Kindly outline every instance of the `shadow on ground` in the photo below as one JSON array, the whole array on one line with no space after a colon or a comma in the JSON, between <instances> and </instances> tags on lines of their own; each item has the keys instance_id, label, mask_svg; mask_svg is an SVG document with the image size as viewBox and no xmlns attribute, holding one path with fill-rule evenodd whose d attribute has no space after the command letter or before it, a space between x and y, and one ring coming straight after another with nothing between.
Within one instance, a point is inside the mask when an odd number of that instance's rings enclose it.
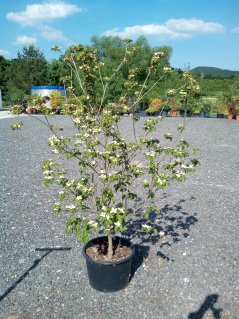
<instances>
[{"instance_id":1,"label":"shadow on ground","mask_svg":"<svg viewBox=\"0 0 239 319\"><path fill-rule=\"evenodd\" d=\"M72 249L69 247L57 247L55 248L36 248L35 251L44 252L45 252L42 256L34 260L33 264L11 285L0 297L0 302L10 294L18 285L19 284L29 275L31 271L37 267L41 261L45 258L51 253L55 251L67 251Z\"/></svg>"},{"instance_id":2,"label":"shadow on ground","mask_svg":"<svg viewBox=\"0 0 239 319\"><path fill-rule=\"evenodd\" d=\"M190 313L188 316L188 319L203 319L204 315L209 311L211 311L212 314L214 319L221 319L221 311L222 313L223 309L217 309L215 308L215 304L217 303L219 296L218 294L212 294L207 296L202 304L198 310L198 311Z\"/></svg>"},{"instance_id":3,"label":"shadow on ground","mask_svg":"<svg viewBox=\"0 0 239 319\"><path fill-rule=\"evenodd\" d=\"M160 250L156 253L162 259L173 262L174 260L168 256L163 251L164 246L173 246L173 244L178 242L187 237L190 236L190 228L198 222L197 215L196 213L187 212L183 209L182 204L188 201L194 201L196 197L191 197L188 199L180 199L174 206L166 205L160 209L160 213L152 212L150 214L149 219L144 218L142 211L129 219L127 223L127 231L123 234L131 240L137 238L141 242L135 246L136 250L135 259L133 262L133 275L140 266L145 258L147 258L150 249L149 247L161 241L160 246L159 244ZM145 223L157 229L158 234L148 234L140 232L140 230Z\"/></svg>"}]
</instances>

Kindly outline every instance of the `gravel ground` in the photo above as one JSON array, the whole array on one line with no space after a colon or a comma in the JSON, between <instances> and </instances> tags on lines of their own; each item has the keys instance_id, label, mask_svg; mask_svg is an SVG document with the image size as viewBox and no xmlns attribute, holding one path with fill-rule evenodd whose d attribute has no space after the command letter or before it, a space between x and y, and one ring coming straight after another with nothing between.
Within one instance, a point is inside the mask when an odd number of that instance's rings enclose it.
<instances>
[{"instance_id":1,"label":"gravel ground","mask_svg":"<svg viewBox=\"0 0 239 319\"><path fill-rule=\"evenodd\" d=\"M99 319L142 318L159 319L239 319L238 251L239 161L239 122L222 119L207 119L191 118L184 135L194 145L200 147L200 157L202 164L195 174L190 175L186 182L175 184L170 188L162 192L158 199L158 205L162 211L160 226L167 236L161 238L156 238L153 243L146 237L142 239L141 246L136 238L132 240L137 244L136 248L139 254L134 264L134 275L127 289L113 293L101 293L94 290L89 286L83 257L81 253L82 245L73 238L64 234L64 220L51 214L51 204L53 200L53 189L46 189L42 184L41 164L43 159L49 157L50 151L47 146L46 139L49 134L41 124L29 118L23 119L26 124L20 132L12 132L9 126L16 121L12 118L0 119L0 152L1 156L0 175L0 216L0 272L0 318L9 319L47 319L51 318L62 319L86 318ZM161 125L169 131L183 120L179 118L166 118ZM69 123L64 117L59 116L55 121L64 122L68 127ZM125 131L129 131L129 118L124 118Z\"/></svg>"}]
</instances>

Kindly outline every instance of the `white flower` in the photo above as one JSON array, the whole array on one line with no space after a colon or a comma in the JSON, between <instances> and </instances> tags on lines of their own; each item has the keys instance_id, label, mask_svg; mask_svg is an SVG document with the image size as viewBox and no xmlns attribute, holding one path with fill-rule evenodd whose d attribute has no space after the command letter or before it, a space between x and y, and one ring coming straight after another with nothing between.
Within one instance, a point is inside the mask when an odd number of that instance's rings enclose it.
<instances>
[{"instance_id":1,"label":"white flower","mask_svg":"<svg viewBox=\"0 0 239 319\"><path fill-rule=\"evenodd\" d=\"M154 53L154 56L164 56L164 52L160 51L158 51Z\"/></svg>"},{"instance_id":2,"label":"white flower","mask_svg":"<svg viewBox=\"0 0 239 319\"><path fill-rule=\"evenodd\" d=\"M81 140L77 139L74 144L75 146L79 145L83 143Z\"/></svg>"},{"instance_id":3,"label":"white flower","mask_svg":"<svg viewBox=\"0 0 239 319\"><path fill-rule=\"evenodd\" d=\"M170 90L167 90L166 94L169 96L171 96L175 94L177 92L173 89L168 89Z\"/></svg>"},{"instance_id":4,"label":"white flower","mask_svg":"<svg viewBox=\"0 0 239 319\"><path fill-rule=\"evenodd\" d=\"M116 142L118 141L113 140L109 145L119 145L121 143Z\"/></svg>"},{"instance_id":5,"label":"white flower","mask_svg":"<svg viewBox=\"0 0 239 319\"><path fill-rule=\"evenodd\" d=\"M162 179L158 178L157 181L158 184L163 185L164 183L164 181Z\"/></svg>"},{"instance_id":6,"label":"white flower","mask_svg":"<svg viewBox=\"0 0 239 319\"><path fill-rule=\"evenodd\" d=\"M45 175L49 175L53 173L53 171L51 170L47 170L43 171L44 176Z\"/></svg>"},{"instance_id":7,"label":"white flower","mask_svg":"<svg viewBox=\"0 0 239 319\"><path fill-rule=\"evenodd\" d=\"M98 223L94 221L91 221L91 219L88 223L89 225L93 227L97 227L98 225Z\"/></svg>"},{"instance_id":8,"label":"white flower","mask_svg":"<svg viewBox=\"0 0 239 319\"><path fill-rule=\"evenodd\" d=\"M188 92L181 90L180 89L179 94L184 96L188 94L186 93Z\"/></svg>"},{"instance_id":9,"label":"white flower","mask_svg":"<svg viewBox=\"0 0 239 319\"><path fill-rule=\"evenodd\" d=\"M182 124L179 124L177 127L178 130L182 130L186 127Z\"/></svg>"},{"instance_id":10,"label":"white flower","mask_svg":"<svg viewBox=\"0 0 239 319\"><path fill-rule=\"evenodd\" d=\"M73 121L74 123L79 124L81 123L81 119L79 118L74 118Z\"/></svg>"},{"instance_id":11,"label":"white flower","mask_svg":"<svg viewBox=\"0 0 239 319\"><path fill-rule=\"evenodd\" d=\"M116 214L117 212L117 208L111 208L110 213L111 214Z\"/></svg>"},{"instance_id":12,"label":"white flower","mask_svg":"<svg viewBox=\"0 0 239 319\"><path fill-rule=\"evenodd\" d=\"M56 141L57 143L59 140L57 136L55 135L51 135L53 136L50 136L49 140L48 140L50 145L54 145Z\"/></svg>"},{"instance_id":13,"label":"white flower","mask_svg":"<svg viewBox=\"0 0 239 319\"><path fill-rule=\"evenodd\" d=\"M176 171L175 176L178 178L180 178L186 175L185 174L183 171Z\"/></svg>"},{"instance_id":14,"label":"white flower","mask_svg":"<svg viewBox=\"0 0 239 319\"><path fill-rule=\"evenodd\" d=\"M148 180L144 179L143 182L143 186L145 187L149 186L149 184Z\"/></svg>"},{"instance_id":15,"label":"white flower","mask_svg":"<svg viewBox=\"0 0 239 319\"><path fill-rule=\"evenodd\" d=\"M54 178L51 176L45 176L44 178L48 180L50 180Z\"/></svg>"},{"instance_id":16,"label":"white flower","mask_svg":"<svg viewBox=\"0 0 239 319\"><path fill-rule=\"evenodd\" d=\"M149 152L145 152L145 155L148 157L154 158L156 155L155 151L151 151Z\"/></svg>"},{"instance_id":17,"label":"white flower","mask_svg":"<svg viewBox=\"0 0 239 319\"><path fill-rule=\"evenodd\" d=\"M126 213L124 212L126 211L122 208L117 208L118 212L122 214Z\"/></svg>"},{"instance_id":18,"label":"white flower","mask_svg":"<svg viewBox=\"0 0 239 319\"><path fill-rule=\"evenodd\" d=\"M167 73L171 73L172 72L172 68L170 67L164 67L163 70L163 72Z\"/></svg>"},{"instance_id":19,"label":"white flower","mask_svg":"<svg viewBox=\"0 0 239 319\"><path fill-rule=\"evenodd\" d=\"M55 204L54 202L54 206L60 206L61 205L60 202L56 202Z\"/></svg>"},{"instance_id":20,"label":"white flower","mask_svg":"<svg viewBox=\"0 0 239 319\"><path fill-rule=\"evenodd\" d=\"M99 134L101 131L101 129L99 128L94 128L92 131L93 134Z\"/></svg>"},{"instance_id":21,"label":"white flower","mask_svg":"<svg viewBox=\"0 0 239 319\"><path fill-rule=\"evenodd\" d=\"M55 45L53 46L52 46L51 50L56 51L61 51L61 46Z\"/></svg>"},{"instance_id":22,"label":"white flower","mask_svg":"<svg viewBox=\"0 0 239 319\"><path fill-rule=\"evenodd\" d=\"M76 209L76 205L72 204L70 205L66 205L66 209L71 210L72 210Z\"/></svg>"},{"instance_id":23,"label":"white flower","mask_svg":"<svg viewBox=\"0 0 239 319\"><path fill-rule=\"evenodd\" d=\"M152 227L146 224L143 224L142 226L143 228L148 230L152 228Z\"/></svg>"},{"instance_id":24,"label":"white flower","mask_svg":"<svg viewBox=\"0 0 239 319\"><path fill-rule=\"evenodd\" d=\"M118 221L114 223L115 226L120 227L121 225L122 224Z\"/></svg>"}]
</instances>

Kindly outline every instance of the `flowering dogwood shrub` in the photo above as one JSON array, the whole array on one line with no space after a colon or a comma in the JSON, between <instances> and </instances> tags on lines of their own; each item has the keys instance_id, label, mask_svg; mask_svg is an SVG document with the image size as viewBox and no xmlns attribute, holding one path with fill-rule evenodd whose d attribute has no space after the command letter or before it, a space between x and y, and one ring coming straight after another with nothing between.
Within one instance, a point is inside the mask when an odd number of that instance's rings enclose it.
<instances>
[{"instance_id":1,"label":"flowering dogwood shrub","mask_svg":"<svg viewBox=\"0 0 239 319\"><path fill-rule=\"evenodd\" d=\"M157 192L169 186L172 181L184 181L188 173L195 171L195 167L199 163L188 143L179 136L185 128L183 124L178 125L176 138L168 131L159 139L156 133L160 126L161 117L157 118L147 118L143 123L141 129L142 134L137 136L135 126L140 119L135 114L129 118L132 122L132 132L131 137L127 137L121 125L122 119L122 110L118 111L116 107L112 108L105 105L105 96L110 81L130 58L134 51L128 49L129 40L126 40L125 54L121 63L110 78L103 78L104 63L98 59L97 51L80 45L70 47L63 59L70 67L81 88L83 98L74 97L75 101L72 105L67 102L61 106L63 114L68 115L72 121L73 131L72 135L62 134L62 128L54 127L47 118L48 114L46 110L42 109L46 121L42 120L49 128L51 132L48 142L55 159L49 159L45 160L42 167L45 186L56 184L59 188L53 208L54 213L58 215L65 213L69 214L66 224L67 233L73 234L85 243L93 233L101 231L107 235L109 241L108 258L111 259L113 254L112 245L112 236L118 232L124 232L127 227L127 219L136 200L138 204L135 210L143 209L145 219L149 218L150 212L158 209L151 204ZM131 96L132 102L129 107L121 97L125 110L133 111L135 107L151 88L161 81L165 74L169 74L172 70L168 67L161 70L161 77L149 88L147 87L148 81L155 70L163 54L162 52L156 52L151 59L145 81L139 84L135 79L135 70L130 70L126 86L127 94ZM199 90L195 81L187 74L184 88L179 88L187 94L194 90ZM142 232L158 232L151 223L143 222ZM71 165L67 167L58 160L63 154ZM78 174L72 179L71 169L72 165L76 165ZM12 129L19 129L22 124L16 123ZM74 88L69 86L70 93L74 96ZM142 198L142 191L144 195L143 199L139 202L139 193ZM168 93L172 94L178 89L173 89ZM60 47L54 47L55 51L59 51ZM72 83L70 76L67 80ZM99 90L99 81L101 85Z\"/></svg>"}]
</instances>

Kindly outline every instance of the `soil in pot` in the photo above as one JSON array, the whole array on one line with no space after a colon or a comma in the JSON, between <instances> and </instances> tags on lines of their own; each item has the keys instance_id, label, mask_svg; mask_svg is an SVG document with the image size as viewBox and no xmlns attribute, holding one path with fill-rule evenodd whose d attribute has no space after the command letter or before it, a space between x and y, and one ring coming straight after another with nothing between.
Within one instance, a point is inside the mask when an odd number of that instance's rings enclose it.
<instances>
[{"instance_id":1,"label":"soil in pot","mask_svg":"<svg viewBox=\"0 0 239 319\"><path fill-rule=\"evenodd\" d=\"M91 258L96 261L102 262L119 261L126 258L131 255L131 250L129 246L124 245L120 242L113 241L113 257L110 261L107 254L108 248L108 244L106 241L101 243L97 243L86 249L86 254Z\"/></svg>"}]
</instances>

